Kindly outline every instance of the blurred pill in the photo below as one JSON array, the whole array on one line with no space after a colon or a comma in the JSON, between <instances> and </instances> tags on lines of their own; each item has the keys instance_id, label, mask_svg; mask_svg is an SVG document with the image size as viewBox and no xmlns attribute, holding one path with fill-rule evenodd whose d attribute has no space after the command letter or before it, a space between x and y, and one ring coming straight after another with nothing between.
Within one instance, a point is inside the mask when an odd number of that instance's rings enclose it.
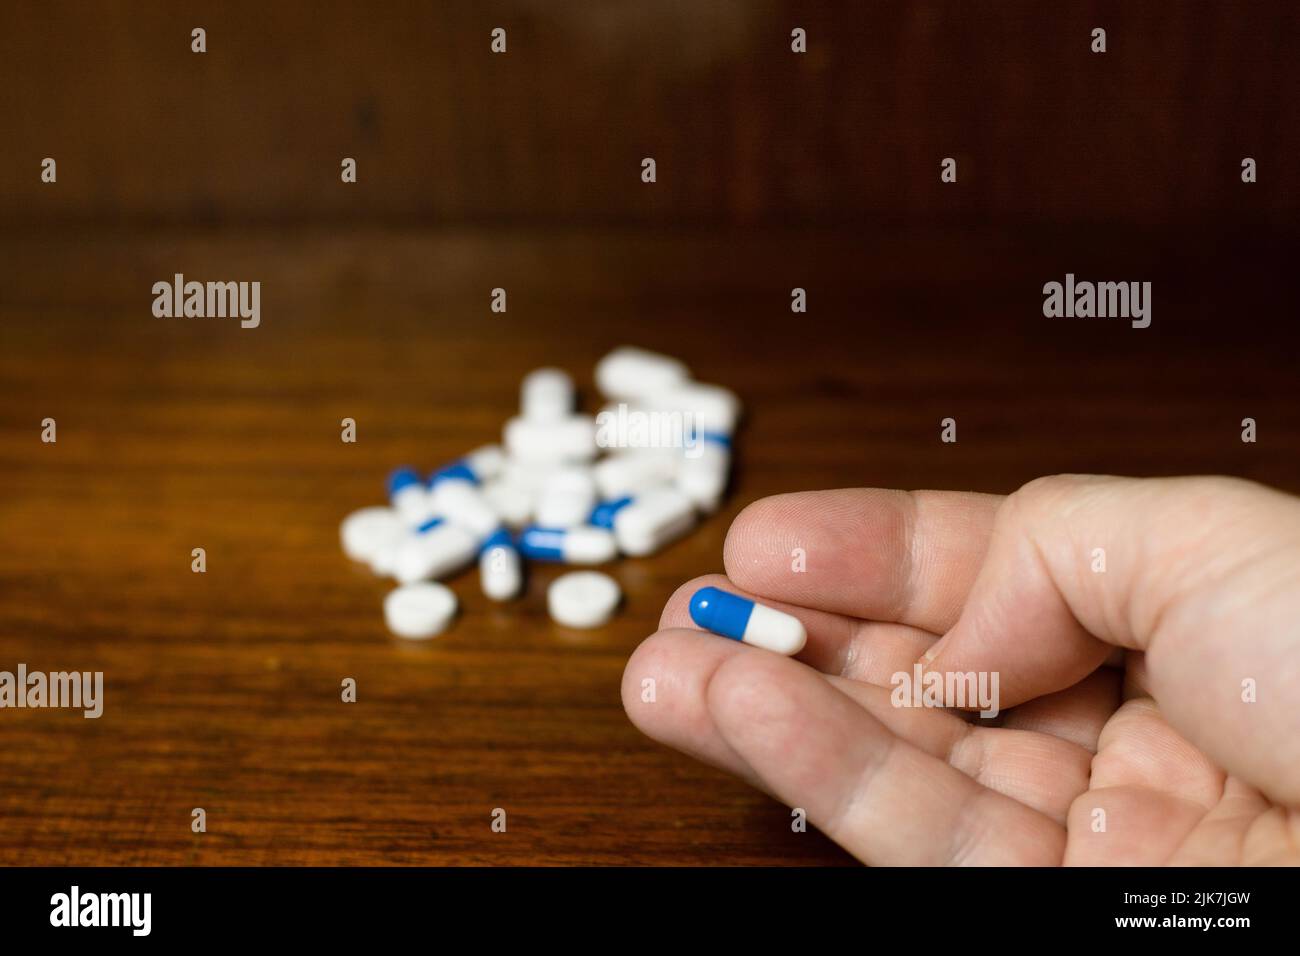
<instances>
[{"instance_id":1,"label":"blurred pill","mask_svg":"<svg viewBox=\"0 0 1300 956\"><path fill-rule=\"evenodd\" d=\"M520 528L532 521L536 493L521 484L505 479L500 479L484 485L482 489L483 498L495 512L502 523L512 528Z\"/></svg>"},{"instance_id":2,"label":"blurred pill","mask_svg":"<svg viewBox=\"0 0 1300 956\"><path fill-rule=\"evenodd\" d=\"M720 434L706 433L695 446L687 449L681 460L675 483L677 488L690 499L701 512L710 513L718 508L729 481L731 460L729 439Z\"/></svg>"},{"instance_id":3,"label":"blurred pill","mask_svg":"<svg viewBox=\"0 0 1300 956\"><path fill-rule=\"evenodd\" d=\"M561 461L542 462L532 461L509 458L499 479L503 482L524 488L535 495L539 493L546 482L550 477L567 466Z\"/></svg>"},{"instance_id":4,"label":"blurred pill","mask_svg":"<svg viewBox=\"0 0 1300 956\"><path fill-rule=\"evenodd\" d=\"M683 363L668 356L631 346L624 346L610 352L598 362L595 371L596 384L603 394L613 399L634 399L661 391L689 380L689 371Z\"/></svg>"},{"instance_id":5,"label":"blurred pill","mask_svg":"<svg viewBox=\"0 0 1300 956\"><path fill-rule=\"evenodd\" d=\"M736 394L721 386L694 382L686 382L664 389L644 397L643 402L646 408L651 411L675 413L682 415L685 427L700 432L712 432L730 435L734 430L742 409Z\"/></svg>"},{"instance_id":6,"label":"blurred pill","mask_svg":"<svg viewBox=\"0 0 1300 956\"><path fill-rule=\"evenodd\" d=\"M418 526L435 515L425 484L416 470L410 467L401 467L394 470L390 475L387 483L389 499L392 506L409 527Z\"/></svg>"},{"instance_id":7,"label":"blurred pill","mask_svg":"<svg viewBox=\"0 0 1300 956\"><path fill-rule=\"evenodd\" d=\"M487 501L475 483L455 474L443 472L434 475L430 489L431 500L436 514L448 522L468 530L480 543L495 532L501 523L499 516Z\"/></svg>"},{"instance_id":8,"label":"blurred pill","mask_svg":"<svg viewBox=\"0 0 1300 956\"><path fill-rule=\"evenodd\" d=\"M502 529L490 537L483 545L479 555L480 585L485 595L495 601L511 600L521 592L523 582L522 559L509 533Z\"/></svg>"},{"instance_id":9,"label":"blurred pill","mask_svg":"<svg viewBox=\"0 0 1300 956\"><path fill-rule=\"evenodd\" d=\"M563 529L532 526L523 531L519 538L519 550L527 559L572 564L600 564L613 559L617 554L617 545L612 532L607 529L585 526Z\"/></svg>"},{"instance_id":10,"label":"blurred pill","mask_svg":"<svg viewBox=\"0 0 1300 956\"><path fill-rule=\"evenodd\" d=\"M345 554L354 561L371 562L377 554L396 545L406 534L408 527L395 510L387 507L366 507L350 513L340 525L340 539Z\"/></svg>"},{"instance_id":11,"label":"blurred pill","mask_svg":"<svg viewBox=\"0 0 1300 956\"><path fill-rule=\"evenodd\" d=\"M390 592L384 600L384 615L389 630L397 636L410 639L427 639L441 633L451 621L457 609L457 600L453 592L443 585L429 582L406 584Z\"/></svg>"},{"instance_id":12,"label":"blurred pill","mask_svg":"<svg viewBox=\"0 0 1300 956\"><path fill-rule=\"evenodd\" d=\"M427 579L444 577L468 565L478 554L480 538L461 526L436 518L425 523L408 536L393 556L391 573L403 584Z\"/></svg>"},{"instance_id":13,"label":"blurred pill","mask_svg":"<svg viewBox=\"0 0 1300 956\"><path fill-rule=\"evenodd\" d=\"M435 471L430 477L429 486L434 486L440 479L453 478L460 478L477 484L485 482L498 476L505 464L506 456L500 445L488 444L478 448L459 459Z\"/></svg>"},{"instance_id":14,"label":"blurred pill","mask_svg":"<svg viewBox=\"0 0 1300 956\"><path fill-rule=\"evenodd\" d=\"M607 575L592 571L564 573L549 586L547 596L548 610L553 620L565 626L575 628L592 628L601 626L610 619L617 607L621 596L621 591L617 583Z\"/></svg>"},{"instance_id":15,"label":"blurred pill","mask_svg":"<svg viewBox=\"0 0 1300 956\"><path fill-rule=\"evenodd\" d=\"M575 390L573 381L568 374L558 368L541 368L530 373L524 378L521 389L521 414L524 419L539 422L555 422L570 416L575 408Z\"/></svg>"},{"instance_id":16,"label":"blurred pill","mask_svg":"<svg viewBox=\"0 0 1300 956\"><path fill-rule=\"evenodd\" d=\"M550 528L567 528L586 523L597 501L596 485L589 468L566 468L551 475L545 483L537 500L535 514L537 525Z\"/></svg>"},{"instance_id":17,"label":"blurred pill","mask_svg":"<svg viewBox=\"0 0 1300 956\"><path fill-rule=\"evenodd\" d=\"M690 499L674 488L664 487L646 491L636 496L629 496L599 505L591 514L591 524L612 529L619 549L623 554L636 557L646 556L654 553L691 530L696 524L695 508Z\"/></svg>"},{"instance_id":18,"label":"blurred pill","mask_svg":"<svg viewBox=\"0 0 1300 956\"><path fill-rule=\"evenodd\" d=\"M635 494L676 480L682 458L682 451L674 449L653 449L640 451L628 451L608 456L595 464L591 470L601 499L614 499Z\"/></svg>"},{"instance_id":19,"label":"blurred pill","mask_svg":"<svg viewBox=\"0 0 1300 956\"><path fill-rule=\"evenodd\" d=\"M589 415L574 415L553 421L538 421L517 417L507 422L504 431L504 443L510 457L539 466L567 462L576 463L591 461L597 453L595 422Z\"/></svg>"}]
</instances>

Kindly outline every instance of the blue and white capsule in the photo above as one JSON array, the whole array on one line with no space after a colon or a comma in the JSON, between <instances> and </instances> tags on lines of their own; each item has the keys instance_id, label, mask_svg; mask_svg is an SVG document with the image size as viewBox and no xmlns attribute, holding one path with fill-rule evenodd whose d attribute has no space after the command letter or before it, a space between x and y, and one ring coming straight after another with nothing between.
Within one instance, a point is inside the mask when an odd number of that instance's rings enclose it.
<instances>
[{"instance_id":1,"label":"blue and white capsule","mask_svg":"<svg viewBox=\"0 0 1300 956\"><path fill-rule=\"evenodd\" d=\"M403 542L391 559L391 573L402 584L443 577L453 573L473 561L478 552L478 539L467 530L440 518L431 518L415 529Z\"/></svg>"},{"instance_id":2,"label":"blue and white capsule","mask_svg":"<svg viewBox=\"0 0 1300 956\"><path fill-rule=\"evenodd\" d=\"M529 526L519 535L519 549L525 557L535 560L582 565L592 565L604 563L616 557L618 550L614 535L608 529L585 525L569 528L548 528L537 526Z\"/></svg>"},{"instance_id":3,"label":"blue and white capsule","mask_svg":"<svg viewBox=\"0 0 1300 956\"><path fill-rule=\"evenodd\" d=\"M593 510L589 520L592 525L611 529L621 552L632 557L646 556L654 553L691 530L695 524L695 510L693 504L682 492L670 487L661 487L633 496L626 496L603 503Z\"/></svg>"},{"instance_id":4,"label":"blue and white capsule","mask_svg":"<svg viewBox=\"0 0 1300 956\"><path fill-rule=\"evenodd\" d=\"M428 495L436 514L474 534L479 542L485 541L497 531L501 522L500 517L483 495L480 486L479 471L474 467L472 456L435 471L430 479Z\"/></svg>"},{"instance_id":5,"label":"blue and white capsule","mask_svg":"<svg viewBox=\"0 0 1300 956\"><path fill-rule=\"evenodd\" d=\"M713 587L699 589L692 597L689 606L690 616L697 625L714 633L784 655L793 655L802 650L806 643L806 631L801 621L793 616L770 607Z\"/></svg>"},{"instance_id":6,"label":"blue and white capsule","mask_svg":"<svg viewBox=\"0 0 1300 956\"><path fill-rule=\"evenodd\" d=\"M408 526L416 527L435 515L434 508L429 494L417 471L410 467L399 467L389 475L387 486L390 504Z\"/></svg>"},{"instance_id":7,"label":"blue and white capsule","mask_svg":"<svg viewBox=\"0 0 1300 956\"><path fill-rule=\"evenodd\" d=\"M429 480L429 488L433 489L444 480L455 479L463 480L478 485L497 477L501 472L505 463L505 454L499 445L488 444L476 449L463 457L434 471Z\"/></svg>"},{"instance_id":8,"label":"blue and white capsule","mask_svg":"<svg viewBox=\"0 0 1300 956\"><path fill-rule=\"evenodd\" d=\"M508 531L501 527L483 543L479 556L480 582L482 590L487 597L495 601L505 601L515 598L521 592L523 583L522 560Z\"/></svg>"}]
</instances>

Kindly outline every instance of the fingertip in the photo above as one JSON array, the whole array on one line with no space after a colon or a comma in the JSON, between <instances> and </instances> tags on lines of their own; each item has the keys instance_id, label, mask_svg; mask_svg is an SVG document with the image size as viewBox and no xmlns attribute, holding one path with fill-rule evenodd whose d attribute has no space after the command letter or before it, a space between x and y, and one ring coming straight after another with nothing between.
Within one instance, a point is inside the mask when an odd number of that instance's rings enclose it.
<instances>
[{"instance_id":1,"label":"fingertip","mask_svg":"<svg viewBox=\"0 0 1300 956\"><path fill-rule=\"evenodd\" d=\"M718 669L734 656L755 652L732 641L708 635L697 630L668 629L654 633L634 651L625 668L621 689L625 710L634 726L651 739L740 776L752 784L759 785L750 768L732 750L719 733L707 703L708 688Z\"/></svg>"},{"instance_id":2,"label":"fingertip","mask_svg":"<svg viewBox=\"0 0 1300 956\"><path fill-rule=\"evenodd\" d=\"M662 639L663 630L651 635L634 650L626 663L621 682L621 696L625 711L634 725L643 732L653 737L645 722L650 719L652 713L645 706L654 702L657 692L647 699L647 690L656 687L665 671L664 647Z\"/></svg>"},{"instance_id":3,"label":"fingertip","mask_svg":"<svg viewBox=\"0 0 1300 956\"><path fill-rule=\"evenodd\" d=\"M758 500L743 510L731 524L724 547L724 568L729 578L742 589L794 604L879 620L897 620L900 583L905 582L910 544L912 497L905 492L860 488L786 493Z\"/></svg>"},{"instance_id":4,"label":"fingertip","mask_svg":"<svg viewBox=\"0 0 1300 956\"><path fill-rule=\"evenodd\" d=\"M688 735L706 732L704 700L707 686L718 667L740 648L736 642L713 636L695 629L667 628L652 634L634 650L625 667L621 687L622 698L626 712L636 726L651 737L663 740L667 729Z\"/></svg>"},{"instance_id":5,"label":"fingertip","mask_svg":"<svg viewBox=\"0 0 1300 956\"><path fill-rule=\"evenodd\" d=\"M690 579L675 590L666 603L659 624L660 630L679 628L700 630L690 616L689 607L692 598L701 588L712 587L728 590L733 588L728 578L724 574L711 573Z\"/></svg>"},{"instance_id":6,"label":"fingertip","mask_svg":"<svg viewBox=\"0 0 1300 956\"><path fill-rule=\"evenodd\" d=\"M765 576L763 572L768 557L775 549L772 539L774 531L779 535L784 529L786 515L797 506L797 500L805 498L808 493L787 493L759 499L746 506L732 521L725 540L723 552L726 575L742 587L752 588L755 582L761 584Z\"/></svg>"},{"instance_id":7,"label":"fingertip","mask_svg":"<svg viewBox=\"0 0 1300 956\"><path fill-rule=\"evenodd\" d=\"M722 662L716 669L706 689L706 699L709 710L724 735L729 738L740 728L752 731L755 722L775 721L779 725L785 722L781 714L786 694L783 685L783 675L788 675L790 663L786 658L750 649L746 649Z\"/></svg>"}]
</instances>

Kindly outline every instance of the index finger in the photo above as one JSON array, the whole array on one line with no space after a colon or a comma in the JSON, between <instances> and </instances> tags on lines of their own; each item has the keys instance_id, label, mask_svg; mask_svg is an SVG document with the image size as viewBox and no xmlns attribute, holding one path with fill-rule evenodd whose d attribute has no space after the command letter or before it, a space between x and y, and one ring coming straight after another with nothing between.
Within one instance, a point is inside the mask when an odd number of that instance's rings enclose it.
<instances>
[{"instance_id":1,"label":"index finger","mask_svg":"<svg viewBox=\"0 0 1300 956\"><path fill-rule=\"evenodd\" d=\"M748 591L777 600L869 620L898 622L941 634L954 626L985 556L1001 496L959 492L842 489L777 495L752 503L733 521L726 540L724 562L729 579Z\"/></svg>"}]
</instances>

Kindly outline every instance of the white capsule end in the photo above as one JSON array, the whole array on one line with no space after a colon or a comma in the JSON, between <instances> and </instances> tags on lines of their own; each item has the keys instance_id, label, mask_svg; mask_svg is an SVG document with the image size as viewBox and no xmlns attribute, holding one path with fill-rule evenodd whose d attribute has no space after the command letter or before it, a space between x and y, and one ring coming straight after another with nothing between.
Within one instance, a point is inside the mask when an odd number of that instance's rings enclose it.
<instances>
[{"instance_id":1,"label":"white capsule end","mask_svg":"<svg viewBox=\"0 0 1300 956\"><path fill-rule=\"evenodd\" d=\"M568 529L565 534L563 549L565 563L587 565L601 564L614 559L617 555L617 545L613 533L602 528L584 526Z\"/></svg>"},{"instance_id":2,"label":"white capsule end","mask_svg":"<svg viewBox=\"0 0 1300 956\"><path fill-rule=\"evenodd\" d=\"M806 631L801 621L793 616L759 603L755 603L743 636L743 642L788 656L799 653L806 645Z\"/></svg>"},{"instance_id":3,"label":"white capsule end","mask_svg":"<svg viewBox=\"0 0 1300 956\"><path fill-rule=\"evenodd\" d=\"M480 557L480 582L483 593L492 600L500 602L510 600L518 596L522 589L523 580L520 556L514 548L499 546L486 549Z\"/></svg>"}]
</instances>

